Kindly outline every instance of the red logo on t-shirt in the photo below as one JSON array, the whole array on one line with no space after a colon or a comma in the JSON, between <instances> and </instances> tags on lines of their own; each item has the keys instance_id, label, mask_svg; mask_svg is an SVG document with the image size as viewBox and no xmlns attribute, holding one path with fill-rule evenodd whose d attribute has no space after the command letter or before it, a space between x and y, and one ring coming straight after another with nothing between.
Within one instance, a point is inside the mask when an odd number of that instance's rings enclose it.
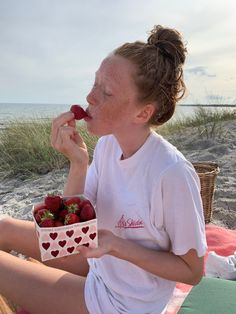
<instances>
[{"instance_id":1,"label":"red logo on t-shirt","mask_svg":"<svg viewBox=\"0 0 236 314\"><path fill-rule=\"evenodd\" d=\"M142 219L125 218L125 217L123 214L115 227L118 228L144 228L144 224L142 220Z\"/></svg>"}]
</instances>

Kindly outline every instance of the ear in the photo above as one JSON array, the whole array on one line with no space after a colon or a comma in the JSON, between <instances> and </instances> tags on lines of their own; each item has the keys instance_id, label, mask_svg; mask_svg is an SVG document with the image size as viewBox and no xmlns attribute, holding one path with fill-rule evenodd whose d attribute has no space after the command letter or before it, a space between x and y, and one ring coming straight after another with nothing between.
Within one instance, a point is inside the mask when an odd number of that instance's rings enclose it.
<instances>
[{"instance_id":1,"label":"ear","mask_svg":"<svg viewBox=\"0 0 236 314\"><path fill-rule=\"evenodd\" d=\"M147 123L155 111L155 105L151 103L149 103L139 109L135 119L136 123Z\"/></svg>"}]
</instances>

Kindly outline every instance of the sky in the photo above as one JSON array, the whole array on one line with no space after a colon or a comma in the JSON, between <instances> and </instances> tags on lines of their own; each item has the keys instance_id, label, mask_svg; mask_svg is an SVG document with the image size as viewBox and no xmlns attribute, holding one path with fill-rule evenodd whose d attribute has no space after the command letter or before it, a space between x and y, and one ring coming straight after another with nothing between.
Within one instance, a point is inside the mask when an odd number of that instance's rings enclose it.
<instances>
[{"instance_id":1,"label":"sky","mask_svg":"<svg viewBox=\"0 0 236 314\"><path fill-rule=\"evenodd\" d=\"M86 96L93 84L95 72L104 58L113 50L125 42L132 42L138 40L146 41L149 31L157 24L177 29L182 35L187 45L188 53L186 63L184 67L184 75L187 88L187 94L182 102L188 104L236 104L236 0L230 0L159 0L28 0L0 0L0 102L29 103L50 103L57 104L86 103Z\"/></svg>"}]
</instances>

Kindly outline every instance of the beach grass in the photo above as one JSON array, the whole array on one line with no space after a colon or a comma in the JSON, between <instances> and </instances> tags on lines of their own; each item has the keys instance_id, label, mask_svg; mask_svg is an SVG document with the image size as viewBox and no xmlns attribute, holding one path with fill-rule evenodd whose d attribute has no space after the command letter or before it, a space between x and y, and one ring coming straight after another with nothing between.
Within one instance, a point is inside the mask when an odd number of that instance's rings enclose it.
<instances>
[{"instance_id":1,"label":"beach grass","mask_svg":"<svg viewBox=\"0 0 236 314\"><path fill-rule=\"evenodd\" d=\"M53 149L50 143L51 119L43 119L33 120L26 121L20 120L13 120L8 122L0 132L0 173L2 178L17 176L24 179L34 175L44 174L53 170L63 168L68 166L68 161L64 156ZM195 127L200 137L205 137L207 138L221 135L221 122L236 119L236 110L229 110L213 111L199 107L191 117L185 117L168 122L163 126L158 128L157 132L163 135L167 135L184 131L186 128ZM77 127L85 142L88 148L90 160L92 161L93 151L98 138L88 134L83 123L78 123Z\"/></svg>"},{"instance_id":2,"label":"beach grass","mask_svg":"<svg viewBox=\"0 0 236 314\"><path fill-rule=\"evenodd\" d=\"M179 131L183 131L187 128L195 128L200 138L213 138L217 136L221 136L221 126L223 122L236 119L236 110L222 109L211 110L204 107L198 106L192 115L188 117L183 116L183 117L168 121L166 124L158 128L158 132L163 135L167 135L175 133Z\"/></svg>"},{"instance_id":3,"label":"beach grass","mask_svg":"<svg viewBox=\"0 0 236 314\"><path fill-rule=\"evenodd\" d=\"M16 119L8 122L0 132L0 173L2 177L9 177L16 176L23 178L27 178L37 174L44 174L55 169L60 169L68 166L68 160L63 155L52 148L50 142L51 124L51 120L48 119L34 120L35 119L24 121ZM78 128L85 141L88 148L89 155L91 161L95 143L97 142L97 138L88 134L84 125L79 123Z\"/></svg>"}]
</instances>

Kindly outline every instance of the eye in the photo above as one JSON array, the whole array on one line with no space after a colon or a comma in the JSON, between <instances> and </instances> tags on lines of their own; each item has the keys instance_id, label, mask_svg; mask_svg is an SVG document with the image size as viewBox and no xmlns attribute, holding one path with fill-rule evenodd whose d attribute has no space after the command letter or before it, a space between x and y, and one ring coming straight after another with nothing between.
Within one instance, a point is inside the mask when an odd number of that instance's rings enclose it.
<instances>
[{"instance_id":1,"label":"eye","mask_svg":"<svg viewBox=\"0 0 236 314\"><path fill-rule=\"evenodd\" d=\"M104 94L109 97L109 96L113 96L112 95L110 92L104 91Z\"/></svg>"},{"instance_id":2,"label":"eye","mask_svg":"<svg viewBox=\"0 0 236 314\"><path fill-rule=\"evenodd\" d=\"M107 96L112 96L113 95L110 89L110 88L104 86L103 91L104 95Z\"/></svg>"}]
</instances>

